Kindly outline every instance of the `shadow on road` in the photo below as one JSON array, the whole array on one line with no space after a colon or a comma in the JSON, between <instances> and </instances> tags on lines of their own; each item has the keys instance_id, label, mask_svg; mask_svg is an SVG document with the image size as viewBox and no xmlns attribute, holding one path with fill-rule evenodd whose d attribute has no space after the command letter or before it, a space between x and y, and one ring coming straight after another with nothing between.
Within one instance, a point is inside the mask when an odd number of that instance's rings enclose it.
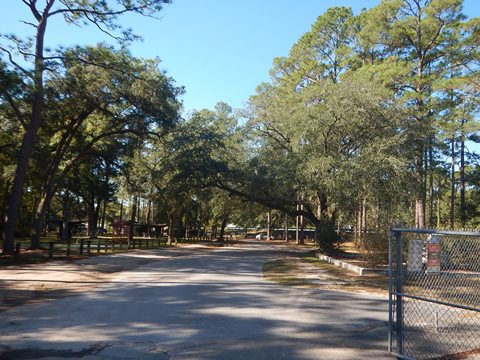
<instances>
[{"instance_id":1,"label":"shadow on road","mask_svg":"<svg viewBox=\"0 0 480 360\"><path fill-rule=\"evenodd\" d=\"M24 306L4 312L0 325L3 330L0 338L0 359L30 359L34 350L37 357L78 358L88 355L88 359L140 358L167 359L376 359L386 358L386 328L387 304L384 298L334 291L282 286L262 280L261 268L264 261L278 255L282 247L271 248L259 243L248 243L238 247L222 248L212 251L184 248L182 256L175 256L146 264L128 272L119 273L92 292L47 303Z\"/></svg>"}]
</instances>

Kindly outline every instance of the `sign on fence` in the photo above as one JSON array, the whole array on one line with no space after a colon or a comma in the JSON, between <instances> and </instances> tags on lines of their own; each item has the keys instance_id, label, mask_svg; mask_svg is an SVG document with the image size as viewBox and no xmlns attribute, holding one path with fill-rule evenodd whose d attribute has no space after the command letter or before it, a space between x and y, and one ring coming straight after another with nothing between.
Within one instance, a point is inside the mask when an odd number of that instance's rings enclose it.
<instances>
[{"instance_id":1,"label":"sign on fence","mask_svg":"<svg viewBox=\"0 0 480 360\"><path fill-rule=\"evenodd\" d=\"M428 240L427 249L427 273L432 274L436 274L440 273L441 269L441 249L440 236L435 234L433 236L432 234L428 236L427 242Z\"/></svg>"},{"instance_id":2,"label":"sign on fence","mask_svg":"<svg viewBox=\"0 0 480 360\"><path fill-rule=\"evenodd\" d=\"M479 294L480 278L480 232L440 231L436 230L392 228L390 237L389 298L389 352L401 359L451 359L480 360L480 298Z\"/></svg>"}]
</instances>

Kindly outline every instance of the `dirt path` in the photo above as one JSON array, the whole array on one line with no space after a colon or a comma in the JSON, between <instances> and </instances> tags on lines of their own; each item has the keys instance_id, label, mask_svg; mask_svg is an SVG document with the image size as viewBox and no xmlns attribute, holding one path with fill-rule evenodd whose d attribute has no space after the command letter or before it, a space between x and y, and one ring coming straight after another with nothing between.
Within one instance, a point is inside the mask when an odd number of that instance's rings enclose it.
<instances>
[{"instance_id":1,"label":"dirt path","mask_svg":"<svg viewBox=\"0 0 480 360\"><path fill-rule=\"evenodd\" d=\"M115 273L135 269L146 264L163 259L181 255L181 249L167 248L154 254L147 250L138 250L134 252L113 254L104 256L99 256L71 261L54 261L46 263L11 266L0 269L0 312L23 304L51 300L86 293L109 281Z\"/></svg>"},{"instance_id":2,"label":"dirt path","mask_svg":"<svg viewBox=\"0 0 480 360\"><path fill-rule=\"evenodd\" d=\"M68 261L54 261L46 263L12 266L0 269L0 313L10 308L24 304L52 300L75 295L83 294L95 290L98 286L109 282L114 274L124 271L132 270L149 263L186 254L183 247L195 248L201 251L208 251L217 248L204 244L165 248L161 251L137 250L133 252L112 254ZM338 269L331 265L312 260L305 255L311 247L298 247L280 242L270 242L275 248L284 249L276 254L282 255L266 263L267 271L263 274L271 280L288 285L304 285L317 288L349 290L355 292L371 293L385 295L386 293L377 279L364 277Z\"/></svg>"},{"instance_id":3,"label":"dirt path","mask_svg":"<svg viewBox=\"0 0 480 360\"><path fill-rule=\"evenodd\" d=\"M342 360L387 359L386 345L388 301L383 297L300 286L287 286L265 279L263 269L265 264L274 259L292 256L292 249L264 242L245 241L235 246L211 249L194 247L136 251L131 253L84 260L83 264L53 263L41 270L20 268L15 270L16 283L31 282L33 274L37 279L37 285L54 283L59 287L50 291L83 292L75 296L16 307L4 312L0 318L0 359L109 359L232 360L253 359L302 360L337 359ZM72 288L59 286L68 280L76 285Z\"/></svg>"}]
</instances>

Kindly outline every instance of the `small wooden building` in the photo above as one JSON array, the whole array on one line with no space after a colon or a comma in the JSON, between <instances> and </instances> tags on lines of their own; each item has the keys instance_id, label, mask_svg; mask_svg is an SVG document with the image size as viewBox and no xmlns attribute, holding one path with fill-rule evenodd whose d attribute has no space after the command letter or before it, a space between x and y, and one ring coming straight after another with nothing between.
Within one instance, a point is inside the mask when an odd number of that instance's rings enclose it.
<instances>
[{"instance_id":1,"label":"small wooden building","mask_svg":"<svg viewBox=\"0 0 480 360\"><path fill-rule=\"evenodd\" d=\"M150 224L134 223L134 236L153 237L157 238L162 236L167 224ZM112 232L113 236L122 237L128 237L130 228L130 221L120 219L112 223Z\"/></svg>"}]
</instances>

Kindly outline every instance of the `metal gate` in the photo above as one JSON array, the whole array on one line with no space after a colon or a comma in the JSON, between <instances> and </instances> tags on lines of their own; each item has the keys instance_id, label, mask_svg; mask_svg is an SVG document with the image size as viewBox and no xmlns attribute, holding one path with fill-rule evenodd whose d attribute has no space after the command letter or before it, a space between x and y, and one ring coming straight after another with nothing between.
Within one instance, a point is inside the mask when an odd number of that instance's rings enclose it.
<instances>
[{"instance_id":1,"label":"metal gate","mask_svg":"<svg viewBox=\"0 0 480 360\"><path fill-rule=\"evenodd\" d=\"M401 359L455 360L466 359L480 359L480 232L441 231L420 229L393 228L390 232L389 241L389 352Z\"/></svg>"}]
</instances>

